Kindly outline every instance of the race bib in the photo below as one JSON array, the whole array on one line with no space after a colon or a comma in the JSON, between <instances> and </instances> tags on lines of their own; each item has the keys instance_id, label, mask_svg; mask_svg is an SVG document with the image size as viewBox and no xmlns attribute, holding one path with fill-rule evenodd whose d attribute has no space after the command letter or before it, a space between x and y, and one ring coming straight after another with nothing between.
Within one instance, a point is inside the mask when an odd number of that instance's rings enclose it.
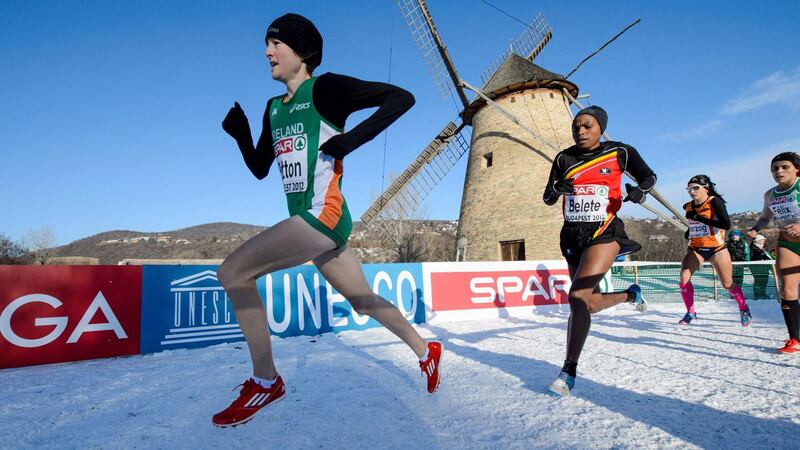
<instances>
[{"instance_id":1,"label":"race bib","mask_svg":"<svg viewBox=\"0 0 800 450\"><path fill-rule=\"evenodd\" d=\"M711 231L708 225L693 220L689 220L689 239L706 237L711 235Z\"/></svg>"},{"instance_id":2,"label":"race bib","mask_svg":"<svg viewBox=\"0 0 800 450\"><path fill-rule=\"evenodd\" d=\"M275 141L274 146L274 150L276 157L276 161L282 177L285 194L293 193L304 192L308 189L308 176L307 138L306 134L300 134L298 135L288 136Z\"/></svg>"},{"instance_id":3,"label":"race bib","mask_svg":"<svg viewBox=\"0 0 800 450\"><path fill-rule=\"evenodd\" d=\"M786 195L786 196L774 198L770 201L769 207L773 213L775 222L780 226L784 226L800 222L800 208L797 203L795 195Z\"/></svg>"},{"instance_id":4,"label":"race bib","mask_svg":"<svg viewBox=\"0 0 800 450\"><path fill-rule=\"evenodd\" d=\"M596 185L580 185L575 187L572 194L566 194L564 200L564 217L566 221L573 222L601 222L606 220L609 201L608 195L609 191L608 186Z\"/></svg>"}]
</instances>

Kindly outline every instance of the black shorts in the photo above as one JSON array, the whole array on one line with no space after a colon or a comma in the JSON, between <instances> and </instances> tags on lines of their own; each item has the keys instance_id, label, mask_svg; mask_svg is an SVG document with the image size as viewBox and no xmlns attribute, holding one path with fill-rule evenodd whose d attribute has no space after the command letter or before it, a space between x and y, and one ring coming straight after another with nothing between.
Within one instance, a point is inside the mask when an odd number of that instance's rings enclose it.
<instances>
[{"instance_id":1,"label":"black shorts","mask_svg":"<svg viewBox=\"0 0 800 450\"><path fill-rule=\"evenodd\" d=\"M718 253L718 252L727 248L724 244L717 247L689 247L690 250L702 257L704 261L709 261L714 254Z\"/></svg>"},{"instance_id":2,"label":"black shorts","mask_svg":"<svg viewBox=\"0 0 800 450\"><path fill-rule=\"evenodd\" d=\"M592 237L603 223L571 222L564 222L560 235L560 245L562 254L570 266L578 266L584 251L591 245L613 242L617 242L620 246L619 256L636 252L641 249L641 245L627 237L622 220L615 216L603 232L596 237Z\"/></svg>"}]
</instances>

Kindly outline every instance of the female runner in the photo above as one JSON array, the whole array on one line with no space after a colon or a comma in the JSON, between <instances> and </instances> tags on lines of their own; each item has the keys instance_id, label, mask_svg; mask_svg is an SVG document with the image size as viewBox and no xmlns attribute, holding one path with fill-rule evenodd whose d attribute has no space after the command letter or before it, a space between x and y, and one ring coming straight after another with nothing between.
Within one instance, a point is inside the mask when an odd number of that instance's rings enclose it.
<instances>
[{"instance_id":1,"label":"female runner","mask_svg":"<svg viewBox=\"0 0 800 450\"><path fill-rule=\"evenodd\" d=\"M776 265L780 280L781 309L788 332L789 337L777 351L783 353L793 353L800 352L800 306L798 306L798 282L800 282L800 181L800 156L794 152L783 152L772 158L771 167L772 176L778 184L764 194L764 207L755 225L748 233L751 239L755 239L757 233L773 219L779 230Z\"/></svg>"},{"instance_id":2,"label":"female runner","mask_svg":"<svg viewBox=\"0 0 800 450\"><path fill-rule=\"evenodd\" d=\"M623 201L620 186L624 172L638 182L636 187L626 184L627 195L624 201L643 202L647 193L655 184L656 176L633 147L619 142L599 142L607 123L607 114L601 107L591 106L580 111L573 120L572 129L575 145L557 154L552 165L549 180L543 195L544 203L554 205L560 195L564 195L563 204L564 223L560 235L561 251L567 262L572 284L568 295L571 312L568 324L566 359L561 372L548 389L555 394L567 396L574 386L578 360L590 328L592 314L624 302L631 302L642 312L646 311L646 305L639 286L634 284L624 292L600 293L598 285L617 257L640 250L641 246L627 237L623 223L616 215Z\"/></svg>"},{"instance_id":3,"label":"female runner","mask_svg":"<svg viewBox=\"0 0 800 450\"><path fill-rule=\"evenodd\" d=\"M249 240L227 257L218 270L218 277L232 301L238 321L247 342L253 366L253 376L244 382L238 397L230 406L213 417L213 424L221 427L234 426L248 421L265 406L285 396L285 386L275 367L265 309L256 287L256 279L265 274L312 261L327 281L350 302L357 313L372 317L404 341L419 358L421 370L427 378L427 390L433 394L439 385L442 345L439 341L426 343L392 304L373 293L354 254L346 245L352 226L350 214L340 189L343 173L343 157L379 134L413 105L414 97L406 91L388 84L364 81L330 72L317 77L311 75L322 59L322 37L311 21L297 14L286 14L271 23L266 34L267 53L272 78L284 84L287 93L268 100L262 122L263 128L257 144L253 144L249 123L238 102L223 120L223 129L234 138L250 171L259 179L266 177L272 164L276 163L283 181L290 217ZM379 107L372 115L345 133L345 122L350 113L370 107Z\"/></svg>"},{"instance_id":4,"label":"female runner","mask_svg":"<svg viewBox=\"0 0 800 450\"><path fill-rule=\"evenodd\" d=\"M751 313L746 303L741 287L733 281L731 257L726 245L726 232L731 226L724 199L716 192L714 184L707 175L696 175L687 182L687 191L693 200L684 205L685 215L689 222L687 237L689 241L687 252L682 261L679 286L687 312L679 322L682 325L687 325L697 318L694 305L694 289L691 279L693 273L702 265L703 261L709 261L716 271L724 288L728 290L733 298L738 304L742 326L747 327L752 323Z\"/></svg>"}]
</instances>

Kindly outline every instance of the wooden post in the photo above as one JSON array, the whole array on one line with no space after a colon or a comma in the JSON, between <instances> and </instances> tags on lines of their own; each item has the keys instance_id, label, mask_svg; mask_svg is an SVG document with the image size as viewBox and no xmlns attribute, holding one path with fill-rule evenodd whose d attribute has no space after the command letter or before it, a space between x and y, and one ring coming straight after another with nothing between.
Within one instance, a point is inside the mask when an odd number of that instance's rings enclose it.
<instances>
[{"instance_id":1,"label":"wooden post","mask_svg":"<svg viewBox=\"0 0 800 450\"><path fill-rule=\"evenodd\" d=\"M639 284L638 268L638 264L633 266L634 270L634 284Z\"/></svg>"}]
</instances>

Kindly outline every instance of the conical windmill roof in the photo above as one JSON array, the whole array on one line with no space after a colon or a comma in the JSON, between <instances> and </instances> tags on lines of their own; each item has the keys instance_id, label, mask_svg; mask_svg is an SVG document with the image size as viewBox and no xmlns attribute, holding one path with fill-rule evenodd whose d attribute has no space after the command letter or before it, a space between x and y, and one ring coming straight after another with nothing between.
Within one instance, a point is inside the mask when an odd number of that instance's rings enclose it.
<instances>
[{"instance_id":1,"label":"conical windmill roof","mask_svg":"<svg viewBox=\"0 0 800 450\"><path fill-rule=\"evenodd\" d=\"M515 91L526 89L539 88L566 89L573 97L577 98L578 86L567 80L563 76L547 70L512 52L487 82L481 89L489 98L494 99ZM477 97L464 111L462 119L469 124L475 113L487 103L481 97Z\"/></svg>"}]
</instances>

